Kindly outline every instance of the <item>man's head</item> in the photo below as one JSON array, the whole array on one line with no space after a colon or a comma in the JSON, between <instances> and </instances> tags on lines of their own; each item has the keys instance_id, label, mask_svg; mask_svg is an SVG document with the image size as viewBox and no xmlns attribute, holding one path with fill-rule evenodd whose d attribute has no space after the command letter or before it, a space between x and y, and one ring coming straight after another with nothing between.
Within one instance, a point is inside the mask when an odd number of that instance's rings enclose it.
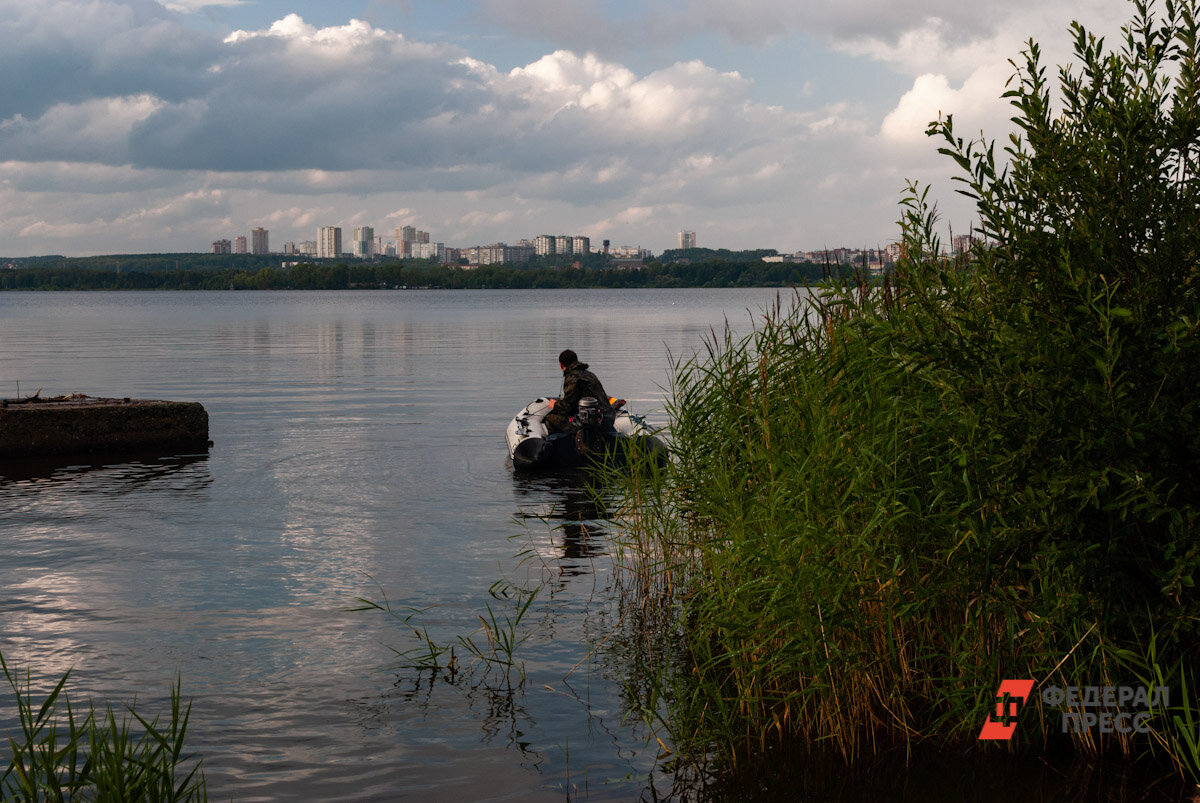
<instances>
[{"instance_id":1,"label":"man's head","mask_svg":"<svg viewBox=\"0 0 1200 803\"><path fill-rule=\"evenodd\" d=\"M578 361L578 357L574 351L570 349L566 349L561 352L558 358L561 370L565 370Z\"/></svg>"}]
</instances>

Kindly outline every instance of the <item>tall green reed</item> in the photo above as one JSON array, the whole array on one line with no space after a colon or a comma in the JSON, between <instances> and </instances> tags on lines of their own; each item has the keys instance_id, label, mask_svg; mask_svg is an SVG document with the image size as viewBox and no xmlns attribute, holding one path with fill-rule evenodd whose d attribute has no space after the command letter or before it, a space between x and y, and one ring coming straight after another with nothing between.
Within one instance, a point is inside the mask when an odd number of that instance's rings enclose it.
<instances>
[{"instance_id":1,"label":"tall green reed","mask_svg":"<svg viewBox=\"0 0 1200 803\"><path fill-rule=\"evenodd\" d=\"M101 801L206 801L206 784L197 759L186 753L184 743L192 705L183 705L178 681L172 689L169 721L147 720L130 704L121 716L110 706L101 714L91 705L83 712L71 706L65 690L71 672L66 672L38 706L35 702L28 671L23 682L0 653L0 666L15 697L20 734L7 740L12 755L0 779L0 798L6 801L57 801L83 799Z\"/></svg>"},{"instance_id":2,"label":"tall green reed","mask_svg":"<svg viewBox=\"0 0 1200 803\"><path fill-rule=\"evenodd\" d=\"M851 760L889 748L934 739L968 748L979 731L996 685L1004 677L1048 679L1078 643L1079 623L1099 623L1115 634L1129 634L1138 626L1095 582L1111 563L1088 570L1078 523L1066 525L1080 503L1053 484L1074 485L1073 469L1024 475L1031 463L988 411L954 396L985 391L967 385L998 369L978 359L939 366L925 347L907 348L917 337L952 338L989 326L994 309L956 309L944 299L980 277L962 269L939 279L937 321L927 320L930 295L913 279L899 289L861 284L830 289L812 302L766 312L752 337L711 342L704 355L677 366L671 405L675 461L667 472L631 487L626 529L629 604L654 611L663 633L645 709L670 701L665 724L679 750L732 762L753 762L776 745L802 742ZM1087 659L1070 665L1076 684L1121 683L1108 663L1109 643L1096 636L1087 641ZM1098 755L1113 745L1090 743L1083 748ZM1044 742L1059 738L1050 730L1031 738ZM1049 716L1029 714L1026 727Z\"/></svg>"},{"instance_id":3,"label":"tall green reed","mask_svg":"<svg viewBox=\"0 0 1200 803\"><path fill-rule=\"evenodd\" d=\"M666 471L629 488L630 603L664 611L664 642L649 673L647 711L656 711L680 752L750 767L781 745L800 745L851 761L896 746L908 749L928 740L972 750L999 682L1009 677L1069 685L1117 685L1130 680L1122 656L1155 654L1155 666L1187 666L1199 657L1200 602L1195 594L1200 516L1200 407L1193 388L1200 369L1200 60L1195 2L1169 3L1162 21L1140 0L1116 54L1075 25L1081 76L1059 73L1066 110L1056 117L1034 43L1009 92L1021 128L1002 167L991 148L956 139L949 118L930 127L965 172L965 193L976 199L983 224L972 250L947 259L926 190L911 184L902 206L902 256L894 276L833 282L791 305L769 308L748 337L714 332L699 356L675 364L669 410L674 461ZM1015 744L1068 744L1092 758L1167 750L1179 771L1195 777L1192 702L1162 718L1155 736L1098 732L1063 734L1035 694Z\"/></svg>"}]
</instances>

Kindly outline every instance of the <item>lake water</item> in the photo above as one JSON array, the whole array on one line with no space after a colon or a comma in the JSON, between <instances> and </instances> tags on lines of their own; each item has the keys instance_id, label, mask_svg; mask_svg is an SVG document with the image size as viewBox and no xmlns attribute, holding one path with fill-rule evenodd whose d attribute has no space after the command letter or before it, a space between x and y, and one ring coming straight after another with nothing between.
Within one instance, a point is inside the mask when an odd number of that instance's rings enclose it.
<instances>
[{"instance_id":1,"label":"lake water","mask_svg":"<svg viewBox=\"0 0 1200 803\"><path fill-rule=\"evenodd\" d=\"M176 675L194 706L187 747L202 757L213 800L495 800L634 799L654 796L657 745L625 710L620 649L604 641L615 625L608 538L584 494L570 482L516 476L506 464L504 425L528 400L559 390L558 351L570 346L632 410L660 425L670 357L695 353L712 327L749 331L752 315L775 300L777 290L399 291L316 293L0 293L0 396L69 394L202 401L210 416L211 449L206 454L157 456L98 465L79 461L0 468L0 652L43 690L70 668L72 699L120 704L137 696L139 712L160 713ZM500 617L516 610L497 596L507 585L541 588L519 629L526 680L510 690L478 668L472 681L395 667L395 652L419 646L414 627L442 645L473 633L489 607ZM347 611L362 597L414 614L407 628L379 613ZM12 697L0 688L0 738L13 732Z\"/></svg>"}]
</instances>

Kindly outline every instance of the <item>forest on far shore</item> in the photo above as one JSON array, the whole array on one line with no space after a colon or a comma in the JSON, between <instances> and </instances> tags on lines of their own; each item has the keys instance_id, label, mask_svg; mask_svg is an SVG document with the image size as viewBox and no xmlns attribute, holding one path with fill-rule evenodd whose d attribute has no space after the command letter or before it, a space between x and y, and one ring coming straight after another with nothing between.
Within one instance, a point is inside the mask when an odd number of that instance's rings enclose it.
<instances>
[{"instance_id":1,"label":"forest on far shore","mask_svg":"<svg viewBox=\"0 0 1200 803\"><path fill-rule=\"evenodd\" d=\"M488 265L469 267L415 259L384 261L350 260L326 260L281 266L280 255L146 254L68 258L62 257L0 258L0 290L325 290L418 288L477 289L692 287L766 287L804 285L854 270L850 267L804 262L764 262L761 257L775 255L774 251L731 252L706 249L666 252L661 259L617 267L607 258L597 254L568 265L540 259L524 265Z\"/></svg>"}]
</instances>

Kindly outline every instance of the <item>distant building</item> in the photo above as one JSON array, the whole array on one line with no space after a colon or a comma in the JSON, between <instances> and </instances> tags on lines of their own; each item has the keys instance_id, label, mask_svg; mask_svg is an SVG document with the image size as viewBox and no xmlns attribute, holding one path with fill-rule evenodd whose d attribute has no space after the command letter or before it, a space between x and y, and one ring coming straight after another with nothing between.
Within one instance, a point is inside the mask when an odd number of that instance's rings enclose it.
<instances>
[{"instance_id":1,"label":"distant building","mask_svg":"<svg viewBox=\"0 0 1200 803\"><path fill-rule=\"evenodd\" d=\"M614 259L631 260L643 260L641 259L652 257L652 253L647 249L642 248L641 246L631 246L625 245L611 248L609 253Z\"/></svg>"},{"instance_id":2,"label":"distant building","mask_svg":"<svg viewBox=\"0 0 1200 803\"><path fill-rule=\"evenodd\" d=\"M247 254L247 238L244 236L237 236L235 239L234 252L238 254Z\"/></svg>"},{"instance_id":3,"label":"distant building","mask_svg":"<svg viewBox=\"0 0 1200 803\"><path fill-rule=\"evenodd\" d=\"M894 243L885 250L837 248L817 251L795 252L788 261L807 261L824 266L837 265L855 269L865 269L871 272L879 272L888 264L894 262L893 252L898 257L899 245Z\"/></svg>"},{"instance_id":4,"label":"distant building","mask_svg":"<svg viewBox=\"0 0 1200 803\"><path fill-rule=\"evenodd\" d=\"M612 266L618 270L626 270L639 269L645 266L642 259L630 258L612 258Z\"/></svg>"},{"instance_id":5,"label":"distant building","mask_svg":"<svg viewBox=\"0 0 1200 803\"><path fill-rule=\"evenodd\" d=\"M373 227L364 226L354 228L353 233L353 241L352 252L355 257L362 258L369 258L374 255L375 250L374 235L374 231Z\"/></svg>"},{"instance_id":6,"label":"distant building","mask_svg":"<svg viewBox=\"0 0 1200 803\"><path fill-rule=\"evenodd\" d=\"M318 232L317 247L317 258L340 258L342 254L342 245L341 241L342 231L340 227L321 227Z\"/></svg>"},{"instance_id":7,"label":"distant building","mask_svg":"<svg viewBox=\"0 0 1200 803\"><path fill-rule=\"evenodd\" d=\"M413 244L429 244L431 239L428 231L419 230L412 226L405 226L395 228L395 255L400 258L414 257Z\"/></svg>"},{"instance_id":8,"label":"distant building","mask_svg":"<svg viewBox=\"0 0 1200 803\"><path fill-rule=\"evenodd\" d=\"M523 241L524 244L509 247L505 254L504 262L511 264L519 264L528 262L532 259L534 252L532 245L527 241Z\"/></svg>"},{"instance_id":9,"label":"distant building","mask_svg":"<svg viewBox=\"0 0 1200 803\"><path fill-rule=\"evenodd\" d=\"M230 241L226 239L212 241L212 254L228 254L232 253L232 245Z\"/></svg>"},{"instance_id":10,"label":"distant building","mask_svg":"<svg viewBox=\"0 0 1200 803\"><path fill-rule=\"evenodd\" d=\"M427 243L417 242L412 244L411 249L411 257L418 259L436 259L440 261L443 259L444 247L444 243Z\"/></svg>"},{"instance_id":11,"label":"distant building","mask_svg":"<svg viewBox=\"0 0 1200 803\"><path fill-rule=\"evenodd\" d=\"M283 252L286 255L296 255L300 253L299 249L296 243L292 241L284 243Z\"/></svg>"},{"instance_id":12,"label":"distant building","mask_svg":"<svg viewBox=\"0 0 1200 803\"><path fill-rule=\"evenodd\" d=\"M299 254L309 257L316 258L318 251L318 245L316 241L303 241L298 244L298 250Z\"/></svg>"},{"instance_id":13,"label":"distant building","mask_svg":"<svg viewBox=\"0 0 1200 803\"><path fill-rule=\"evenodd\" d=\"M547 256L556 254L556 237L549 235L540 235L534 238L534 247L536 255L541 256Z\"/></svg>"},{"instance_id":14,"label":"distant building","mask_svg":"<svg viewBox=\"0 0 1200 803\"><path fill-rule=\"evenodd\" d=\"M578 255L590 253L590 238L578 235L538 235L532 242L522 241L524 245L532 247L533 253L539 256L566 255Z\"/></svg>"},{"instance_id":15,"label":"distant building","mask_svg":"<svg viewBox=\"0 0 1200 803\"><path fill-rule=\"evenodd\" d=\"M681 249L691 249L696 248L696 232L684 230L679 232L678 239L678 247Z\"/></svg>"},{"instance_id":16,"label":"distant building","mask_svg":"<svg viewBox=\"0 0 1200 803\"><path fill-rule=\"evenodd\" d=\"M251 236L251 254L262 255L269 254L269 239L268 230L260 227L252 229Z\"/></svg>"},{"instance_id":17,"label":"distant building","mask_svg":"<svg viewBox=\"0 0 1200 803\"><path fill-rule=\"evenodd\" d=\"M477 265L506 264L517 264L527 262L532 258L534 251L532 246L524 245L510 246L504 243L495 243L487 246L477 246L461 250L461 254L470 264Z\"/></svg>"}]
</instances>

